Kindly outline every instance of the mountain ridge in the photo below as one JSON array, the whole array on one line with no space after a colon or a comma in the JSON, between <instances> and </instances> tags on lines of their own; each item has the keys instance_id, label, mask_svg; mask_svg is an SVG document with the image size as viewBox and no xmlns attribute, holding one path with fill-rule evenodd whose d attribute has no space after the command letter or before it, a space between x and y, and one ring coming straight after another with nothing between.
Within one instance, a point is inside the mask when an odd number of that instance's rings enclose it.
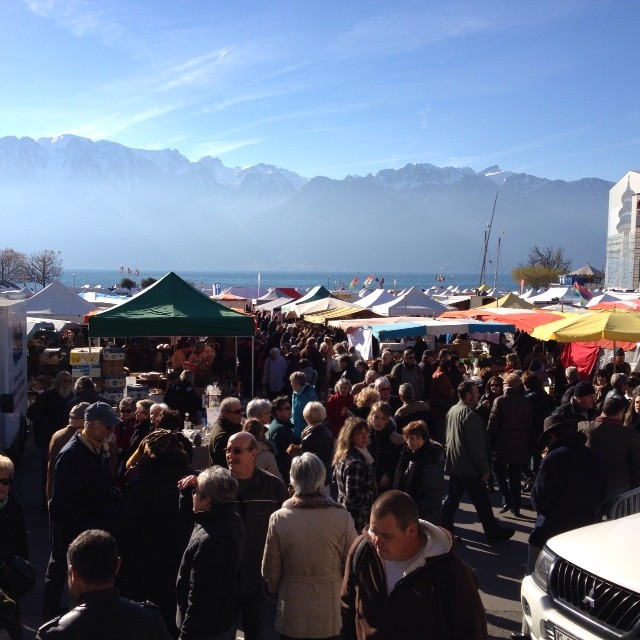
<instances>
[{"instance_id":1,"label":"mountain ridge","mask_svg":"<svg viewBox=\"0 0 640 640\"><path fill-rule=\"evenodd\" d=\"M588 261L597 266L604 262L608 193L613 183L593 177L571 181L551 180L492 166L478 172L468 167L439 167L426 163L409 163L399 169L383 169L365 176L349 175L340 180L322 176L304 177L290 170L263 163L247 167L226 167L220 159L206 155L193 163L175 149L155 150L133 149L120 144L67 134L52 138L0 137L0 188L5 212L12 214L4 244L23 251L46 247L71 253L86 262L104 259L77 239L71 243L65 231L83 221L90 235L93 228L118 231L119 243L108 250L116 254L108 263L131 261L125 253L136 252L138 264L164 265L168 268L211 266L211 261L225 268L284 268L292 264L304 264L310 269L374 269L475 271L480 264L484 233L498 192L492 246L500 234L503 240L501 260L507 270L524 260L533 244L563 246L576 267ZM192 250L188 259L175 251L176 231L185 235ZM140 234L151 234L149 243L135 243ZM26 233L25 221L32 221Z\"/></svg>"}]
</instances>

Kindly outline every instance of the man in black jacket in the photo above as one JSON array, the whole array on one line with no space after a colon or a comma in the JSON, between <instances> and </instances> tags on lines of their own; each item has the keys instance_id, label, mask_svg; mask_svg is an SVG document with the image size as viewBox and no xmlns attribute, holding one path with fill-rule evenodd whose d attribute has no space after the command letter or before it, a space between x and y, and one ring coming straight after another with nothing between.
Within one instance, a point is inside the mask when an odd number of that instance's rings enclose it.
<instances>
[{"instance_id":1,"label":"man in black jacket","mask_svg":"<svg viewBox=\"0 0 640 640\"><path fill-rule=\"evenodd\" d=\"M241 517L245 526L245 537L239 573L238 598L238 607L245 640L264 640L278 637L273 628L275 615L273 608L269 607L263 592L263 582L261 572L262 558L271 514L278 510L287 497L287 492L284 484L280 479L256 466L257 444L254 436L247 432L239 432L232 435L228 440L225 452L227 465L231 474L238 482L238 491L235 504L236 511ZM199 476L192 475L181 480L178 484L180 490L198 487Z\"/></svg>"},{"instance_id":2,"label":"man in black jacket","mask_svg":"<svg viewBox=\"0 0 640 640\"><path fill-rule=\"evenodd\" d=\"M79 605L71 611L48 622L39 629L36 639L55 638L62 640L77 640L89 638L96 640L115 638L119 640L171 640L170 635L163 621L158 608L150 602L140 603L120 597L115 585L115 577L120 565L115 539L108 532L93 529L82 532L69 546L68 555L69 572L68 582L71 595L79 601Z\"/></svg>"},{"instance_id":3,"label":"man in black jacket","mask_svg":"<svg viewBox=\"0 0 640 640\"><path fill-rule=\"evenodd\" d=\"M57 458L49 508L50 522L51 554L45 578L43 609L43 618L49 619L59 614L62 609L61 601L67 567L66 554L70 544L82 531L95 528L109 529L114 525L117 514L119 491L114 488L108 443L114 428L120 421L112 407L106 403L98 402L86 408L84 428L76 432L60 452Z\"/></svg>"},{"instance_id":4,"label":"man in black jacket","mask_svg":"<svg viewBox=\"0 0 640 640\"><path fill-rule=\"evenodd\" d=\"M43 507L47 504L45 489L46 485L46 475L49 445L51 437L55 432L66 426L70 408L68 404L73 395L73 382L71 374L66 371L60 371L56 376L51 387L38 395L33 403L27 409L27 417L33 424L34 441L40 452L42 497Z\"/></svg>"},{"instance_id":5,"label":"man in black jacket","mask_svg":"<svg viewBox=\"0 0 640 640\"><path fill-rule=\"evenodd\" d=\"M210 435L209 444L209 460L211 465L227 466L226 455L227 442L232 435L241 431L242 427L242 406L240 400L234 397L228 397L221 402L219 418L216 421Z\"/></svg>"},{"instance_id":6,"label":"man in black jacket","mask_svg":"<svg viewBox=\"0 0 640 640\"><path fill-rule=\"evenodd\" d=\"M177 609L176 624L180 632L180 640L199 640L203 638L235 638L235 623L237 612L238 578L244 537L244 528L242 520L233 507L239 484L226 468L215 466L202 472L197 479L197 487L193 489L193 505L195 525L180 566L176 588L177 598Z\"/></svg>"}]
</instances>

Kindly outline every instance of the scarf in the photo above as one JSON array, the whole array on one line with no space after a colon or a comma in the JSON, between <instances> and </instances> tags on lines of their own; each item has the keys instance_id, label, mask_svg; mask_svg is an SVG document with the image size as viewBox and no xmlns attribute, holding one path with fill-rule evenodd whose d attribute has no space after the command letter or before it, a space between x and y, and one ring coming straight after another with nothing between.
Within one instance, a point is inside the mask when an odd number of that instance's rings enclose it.
<instances>
[{"instance_id":1,"label":"scarf","mask_svg":"<svg viewBox=\"0 0 640 640\"><path fill-rule=\"evenodd\" d=\"M295 495L283 503L283 508L299 508L304 509L327 508L335 507L343 509L344 507L329 497L321 494L313 494L309 495Z\"/></svg>"},{"instance_id":2,"label":"scarf","mask_svg":"<svg viewBox=\"0 0 640 640\"><path fill-rule=\"evenodd\" d=\"M374 461L373 457L370 453L367 448L355 447L354 447L356 451L358 451L364 459L364 460L368 465L372 465Z\"/></svg>"}]
</instances>

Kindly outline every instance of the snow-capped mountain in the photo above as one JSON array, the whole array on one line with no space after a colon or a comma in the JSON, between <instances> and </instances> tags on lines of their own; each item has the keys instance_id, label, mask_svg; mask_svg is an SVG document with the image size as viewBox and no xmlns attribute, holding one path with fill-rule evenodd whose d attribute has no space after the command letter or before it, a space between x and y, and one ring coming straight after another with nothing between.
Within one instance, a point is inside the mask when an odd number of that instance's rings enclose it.
<instances>
[{"instance_id":1,"label":"snow-capped mountain","mask_svg":"<svg viewBox=\"0 0 640 640\"><path fill-rule=\"evenodd\" d=\"M288 170L263 163L248 167L225 167L220 159L207 156L193 163L175 150L139 150L108 141L95 141L72 135L38 139L9 137L0 138L0 197L5 235L3 245L24 251L50 248L62 251L64 262L98 267L132 261L150 268L176 267L191 268L285 268L295 263L311 269L372 268L408 271L441 269L453 272L475 271L480 263L484 233L498 192L493 234L502 238L502 261L506 270L525 259L533 244L562 246L574 264L603 264L610 182L593 178L569 182L545 179L492 166L478 172L469 168L439 167L428 164L409 164L400 169L387 169L365 176L348 176L339 181L320 176L308 179ZM103 250L97 252L94 245L99 239Z\"/></svg>"}]
</instances>

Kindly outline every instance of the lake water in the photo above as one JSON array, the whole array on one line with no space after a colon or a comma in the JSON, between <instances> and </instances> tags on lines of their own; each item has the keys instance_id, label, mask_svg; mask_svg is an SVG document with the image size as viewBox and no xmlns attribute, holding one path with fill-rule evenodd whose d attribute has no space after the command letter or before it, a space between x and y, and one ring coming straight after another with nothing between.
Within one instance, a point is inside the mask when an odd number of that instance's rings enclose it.
<instances>
[{"instance_id":1,"label":"lake water","mask_svg":"<svg viewBox=\"0 0 640 640\"><path fill-rule=\"evenodd\" d=\"M306 288L321 284L335 290L341 286L347 287L357 274L359 282L354 288L358 291L370 273L338 272L312 272L262 271L260 275L260 288L266 290L271 287L297 287ZM445 282L438 282L435 278L437 272L412 273L407 271L396 273L375 274L375 277L384 278L384 289L401 289L412 286L427 288L435 285L444 287L457 286L462 289L478 287L478 273L445 274ZM142 278L150 277L158 279L167 274L162 271L140 271L140 275L122 273L118 270L66 269L60 279L65 285L80 287L84 285L111 287L118 284L123 278L129 278L139 283ZM243 271L176 271L177 275L199 288L203 287L211 288L213 283L219 283L222 289L241 286L258 287L258 273ZM511 280L510 275L505 274L502 278L498 278L497 285L499 289L504 291L517 290L518 285ZM494 276L487 278L488 287L493 285ZM374 281L368 288L372 289L380 285Z\"/></svg>"}]
</instances>

